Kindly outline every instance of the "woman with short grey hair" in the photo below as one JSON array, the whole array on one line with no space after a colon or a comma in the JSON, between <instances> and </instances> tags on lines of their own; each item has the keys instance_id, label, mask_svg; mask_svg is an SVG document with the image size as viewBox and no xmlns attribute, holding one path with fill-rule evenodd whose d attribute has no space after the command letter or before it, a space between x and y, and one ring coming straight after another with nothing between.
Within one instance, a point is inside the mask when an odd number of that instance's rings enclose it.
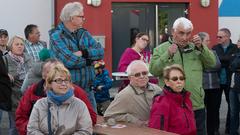
<instances>
[{"instance_id":1,"label":"woman with short grey hair","mask_svg":"<svg viewBox=\"0 0 240 135\"><path fill-rule=\"evenodd\" d=\"M9 50L10 50L3 58L9 74L11 80L12 94L11 98L12 100L12 111L10 111L8 112L10 123L9 127L10 127L9 131L9 135L18 135L15 123L15 112L18 105L18 103L22 96L21 90L20 89L22 85L24 79L26 75L26 74L31 67L32 62L32 58L26 53L24 53L24 41L21 37L15 36L14 37L10 39L8 46Z\"/></svg>"}]
</instances>

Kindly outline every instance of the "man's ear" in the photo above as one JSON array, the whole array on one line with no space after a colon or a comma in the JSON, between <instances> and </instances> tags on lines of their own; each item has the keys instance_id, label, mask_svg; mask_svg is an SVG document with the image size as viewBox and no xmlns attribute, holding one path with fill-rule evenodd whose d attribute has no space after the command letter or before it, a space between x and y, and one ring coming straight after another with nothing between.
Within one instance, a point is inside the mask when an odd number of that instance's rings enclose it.
<instances>
[{"instance_id":1,"label":"man's ear","mask_svg":"<svg viewBox=\"0 0 240 135\"><path fill-rule=\"evenodd\" d=\"M73 17L70 17L71 23L73 21Z\"/></svg>"}]
</instances>

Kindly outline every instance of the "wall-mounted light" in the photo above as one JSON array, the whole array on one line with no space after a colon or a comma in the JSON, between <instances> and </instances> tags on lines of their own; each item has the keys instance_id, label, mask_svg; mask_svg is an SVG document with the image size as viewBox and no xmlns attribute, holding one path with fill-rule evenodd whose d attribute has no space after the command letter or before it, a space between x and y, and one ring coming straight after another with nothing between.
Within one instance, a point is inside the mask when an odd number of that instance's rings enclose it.
<instances>
[{"instance_id":1,"label":"wall-mounted light","mask_svg":"<svg viewBox=\"0 0 240 135\"><path fill-rule=\"evenodd\" d=\"M93 7L97 7L101 5L101 1L103 0L87 0L87 4L90 5L95 6Z\"/></svg>"},{"instance_id":2,"label":"wall-mounted light","mask_svg":"<svg viewBox=\"0 0 240 135\"><path fill-rule=\"evenodd\" d=\"M210 0L200 0L200 3L202 7L209 7L210 5Z\"/></svg>"}]
</instances>

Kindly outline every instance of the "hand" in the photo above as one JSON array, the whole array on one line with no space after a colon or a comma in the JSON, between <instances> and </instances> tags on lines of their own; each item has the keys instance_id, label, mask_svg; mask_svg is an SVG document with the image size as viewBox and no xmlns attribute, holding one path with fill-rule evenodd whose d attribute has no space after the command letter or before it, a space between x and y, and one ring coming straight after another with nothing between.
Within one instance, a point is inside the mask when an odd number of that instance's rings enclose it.
<instances>
[{"instance_id":1,"label":"hand","mask_svg":"<svg viewBox=\"0 0 240 135\"><path fill-rule=\"evenodd\" d=\"M144 56L142 54L140 57L140 60L144 61Z\"/></svg>"},{"instance_id":2,"label":"hand","mask_svg":"<svg viewBox=\"0 0 240 135\"><path fill-rule=\"evenodd\" d=\"M168 52L171 57L177 52L177 50L178 46L176 44L172 44L168 49Z\"/></svg>"},{"instance_id":3,"label":"hand","mask_svg":"<svg viewBox=\"0 0 240 135\"><path fill-rule=\"evenodd\" d=\"M136 123L137 126L142 127L147 127L148 125L148 121L146 121L138 120Z\"/></svg>"},{"instance_id":4,"label":"hand","mask_svg":"<svg viewBox=\"0 0 240 135\"><path fill-rule=\"evenodd\" d=\"M192 41L197 48L200 49L202 48L202 43L201 39L198 35L194 35Z\"/></svg>"},{"instance_id":5,"label":"hand","mask_svg":"<svg viewBox=\"0 0 240 135\"><path fill-rule=\"evenodd\" d=\"M103 90L101 89L105 86L101 85L97 87L97 90Z\"/></svg>"},{"instance_id":6,"label":"hand","mask_svg":"<svg viewBox=\"0 0 240 135\"><path fill-rule=\"evenodd\" d=\"M83 55L82 52L83 51L76 51L78 52L74 52L73 54L80 57Z\"/></svg>"},{"instance_id":7,"label":"hand","mask_svg":"<svg viewBox=\"0 0 240 135\"><path fill-rule=\"evenodd\" d=\"M10 74L8 74L9 78L11 82L14 82L14 77Z\"/></svg>"}]
</instances>

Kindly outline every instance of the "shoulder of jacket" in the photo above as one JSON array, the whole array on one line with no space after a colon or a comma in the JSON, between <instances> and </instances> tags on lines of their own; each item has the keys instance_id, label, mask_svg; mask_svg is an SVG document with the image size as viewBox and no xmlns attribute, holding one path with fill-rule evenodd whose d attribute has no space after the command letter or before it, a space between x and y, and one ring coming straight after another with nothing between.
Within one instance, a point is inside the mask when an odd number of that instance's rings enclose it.
<instances>
[{"instance_id":1,"label":"shoulder of jacket","mask_svg":"<svg viewBox=\"0 0 240 135\"><path fill-rule=\"evenodd\" d=\"M63 31L64 30L57 27L55 28L54 28L50 30L49 31L49 36L52 37L58 36L64 33Z\"/></svg>"},{"instance_id":2,"label":"shoulder of jacket","mask_svg":"<svg viewBox=\"0 0 240 135\"><path fill-rule=\"evenodd\" d=\"M48 104L48 100L47 97L44 97L38 100L37 101L34 105L36 107L40 109L47 108Z\"/></svg>"},{"instance_id":3,"label":"shoulder of jacket","mask_svg":"<svg viewBox=\"0 0 240 135\"><path fill-rule=\"evenodd\" d=\"M81 108L85 105L86 105L83 101L82 99L81 101L81 99L74 96L72 97L73 99L72 100L72 104L77 105L75 106L79 106L76 108Z\"/></svg>"},{"instance_id":4,"label":"shoulder of jacket","mask_svg":"<svg viewBox=\"0 0 240 135\"><path fill-rule=\"evenodd\" d=\"M172 44L168 41L166 42L165 42L159 45L157 48L161 48L168 47Z\"/></svg>"},{"instance_id":5,"label":"shoulder of jacket","mask_svg":"<svg viewBox=\"0 0 240 135\"><path fill-rule=\"evenodd\" d=\"M154 96L153 98L154 100L158 100L160 98L165 95L163 91L158 91Z\"/></svg>"}]
</instances>

